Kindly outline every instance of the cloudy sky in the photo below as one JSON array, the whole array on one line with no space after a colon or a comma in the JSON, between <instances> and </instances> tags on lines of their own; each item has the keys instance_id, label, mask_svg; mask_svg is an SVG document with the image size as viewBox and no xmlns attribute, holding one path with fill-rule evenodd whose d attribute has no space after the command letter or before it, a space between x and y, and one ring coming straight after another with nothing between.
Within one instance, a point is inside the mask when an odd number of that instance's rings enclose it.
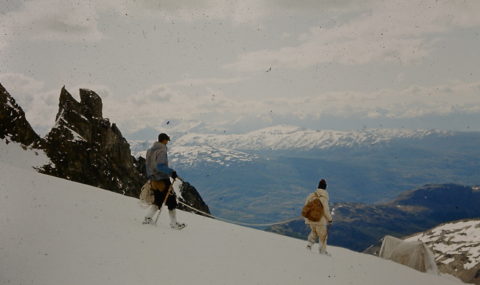
<instances>
[{"instance_id":1,"label":"cloudy sky","mask_svg":"<svg viewBox=\"0 0 480 285\"><path fill-rule=\"evenodd\" d=\"M132 134L143 129L237 133L280 124L289 124L308 128L350 130L365 128L435 128L466 131L480 130L480 1L411 0L407 1L305 0L247 0L237 1L215 0L36 0L32 1L0 0L0 81L24 109L33 127L43 135L53 124L60 90L63 85L77 98L79 88L92 89L102 96L104 103L104 116L117 123L124 134Z\"/></svg>"}]
</instances>

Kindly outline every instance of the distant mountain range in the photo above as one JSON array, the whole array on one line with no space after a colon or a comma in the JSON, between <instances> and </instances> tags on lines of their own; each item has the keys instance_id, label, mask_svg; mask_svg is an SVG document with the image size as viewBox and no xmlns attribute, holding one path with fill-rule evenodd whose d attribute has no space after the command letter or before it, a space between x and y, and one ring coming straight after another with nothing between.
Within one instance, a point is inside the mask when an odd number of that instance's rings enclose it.
<instances>
[{"instance_id":1,"label":"distant mountain range","mask_svg":"<svg viewBox=\"0 0 480 285\"><path fill-rule=\"evenodd\" d=\"M480 189L476 187L470 187L453 184L442 184L440 185L426 185L420 188L402 193L395 199L386 203L372 204L350 203L334 203L332 207L334 223L331 228L329 235L329 243L358 251L363 251L368 247L375 244L386 235L401 237L426 230L441 223L468 218L480 218ZM309 228L304 223L303 218L287 224L273 226L267 230L284 235L305 239L309 232Z\"/></svg>"},{"instance_id":2,"label":"distant mountain range","mask_svg":"<svg viewBox=\"0 0 480 285\"><path fill-rule=\"evenodd\" d=\"M214 213L221 216L246 222L269 222L297 216L306 196L314 190L320 178L327 178L333 202L345 201L363 203L374 203L391 200L405 190L431 183L454 183L470 185L480 184L480 132L457 132L433 130L369 129L353 131L310 130L291 126L277 126L243 134L200 134L192 133L175 136L169 147L172 165L180 174L197 186ZM151 145L152 141L130 141L133 155L140 156Z\"/></svg>"}]
</instances>

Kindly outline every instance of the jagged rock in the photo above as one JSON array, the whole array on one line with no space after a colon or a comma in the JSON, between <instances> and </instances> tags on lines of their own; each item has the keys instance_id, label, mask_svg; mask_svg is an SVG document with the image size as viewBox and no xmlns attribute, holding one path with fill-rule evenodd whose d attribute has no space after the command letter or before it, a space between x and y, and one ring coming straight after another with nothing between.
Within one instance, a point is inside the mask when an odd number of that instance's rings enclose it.
<instances>
[{"instance_id":1,"label":"jagged rock","mask_svg":"<svg viewBox=\"0 0 480 285\"><path fill-rule=\"evenodd\" d=\"M50 159L51 163L42 167L38 170L43 173L102 188L134 197L138 197L141 187L146 182L145 171L145 159L141 157L137 160L131 155L130 146L115 124L102 116L102 100L95 92L85 89L80 89L80 103L63 87L60 94L59 103L59 108L54 126L44 139L40 138L32 128L26 119L23 111L0 83L0 138L18 142L24 145L43 149ZM181 200L186 203L204 212L209 213L209 209L196 189L186 182L181 188ZM188 208L180 207L185 210L192 211Z\"/></svg>"},{"instance_id":2,"label":"jagged rock","mask_svg":"<svg viewBox=\"0 0 480 285\"><path fill-rule=\"evenodd\" d=\"M143 174L139 172L135 166L136 162L131 155L130 146L115 124L111 124L108 119L102 118L102 100L93 90L80 89L80 102L74 99L64 86L61 91L59 103L59 110L56 116L56 124L47 135L45 139L45 150L53 163L42 168L44 173L103 188L131 196L137 197L140 189L145 180Z\"/></svg>"},{"instance_id":3,"label":"jagged rock","mask_svg":"<svg viewBox=\"0 0 480 285\"><path fill-rule=\"evenodd\" d=\"M144 158L140 156L136 160L134 157L135 166L137 170L140 173L146 174L146 162L145 158Z\"/></svg>"},{"instance_id":4,"label":"jagged rock","mask_svg":"<svg viewBox=\"0 0 480 285\"><path fill-rule=\"evenodd\" d=\"M25 114L21 107L16 102L14 99L0 83L0 139L6 139L20 143L25 146L39 147L41 144L41 139L32 128L26 119Z\"/></svg>"},{"instance_id":5,"label":"jagged rock","mask_svg":"<svg viewBox=\"0 0 480 285\"><path fill-rule=\"evenodd\" d=\"M208 205L204 202L202 198L196 189L191 184L187 182L183 182L180 189L181 195L181 201L185 203L194 208L206 213L210 214L210 211ZM195 212L199 214L201 214L202 213L196 211L192 211L191 209L180 204L178 208L186 211Z\"/></svg>"}]
</instances>

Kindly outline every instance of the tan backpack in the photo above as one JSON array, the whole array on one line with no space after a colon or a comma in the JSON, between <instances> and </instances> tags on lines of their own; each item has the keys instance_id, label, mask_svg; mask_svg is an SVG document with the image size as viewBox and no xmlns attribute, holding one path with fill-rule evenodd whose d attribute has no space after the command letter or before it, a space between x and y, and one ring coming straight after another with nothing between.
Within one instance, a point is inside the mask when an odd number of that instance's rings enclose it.
<instances>
[{"instance_id":1,"label":"tan backpack","mask_svg":"<svg viewBox=\"0 0 480 285\"><path fill-rule=\"evenodd\" d=\"M306 218L311 221L316 222L320 221L320 220L324 214L324 208L319 198L314 198L303 207L302 212L302 216Z\"/></svg>"},{"instance_id":2,"label":"tan backpack","mask_svg":"<svg viewBox=\"0 0 480 285\"><path fill-rule=\"evenodd\" d=\"M154 196L152 186L150 180L146 182L141 189L140 193L139 198L141 202L144 206L148 206L153 204L154 202Z\"/></svg>"}]
</instances>

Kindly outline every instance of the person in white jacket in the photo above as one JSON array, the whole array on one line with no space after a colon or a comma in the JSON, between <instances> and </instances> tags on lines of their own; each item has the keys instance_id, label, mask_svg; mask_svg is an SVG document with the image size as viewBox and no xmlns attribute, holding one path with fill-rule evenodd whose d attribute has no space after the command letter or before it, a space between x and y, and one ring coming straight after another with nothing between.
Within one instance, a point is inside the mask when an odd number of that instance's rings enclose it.
<instances>
[{"instance_id":1,"label":"person in white jacket","mask_svg":"<svg viewBox=\"0 0 480 285\"><path fill-rule=\"evenodd\" d=\"M322 254L327 254L326 247L328 231L328 227L332 222L332 217L330 213L329 204L329 195L326 190L327 184L325 180L321 179L318 186L317 190L309 195L306 200L305 205L311 201L315 199L319 199L323 206L323 214L320 220L316 222L305 218L305 223L309 225L311 229L311 233L309 234L308 239L307 249L311 250L317 239L319 239L319 252Z\"/></svg>"}]
</instances>

